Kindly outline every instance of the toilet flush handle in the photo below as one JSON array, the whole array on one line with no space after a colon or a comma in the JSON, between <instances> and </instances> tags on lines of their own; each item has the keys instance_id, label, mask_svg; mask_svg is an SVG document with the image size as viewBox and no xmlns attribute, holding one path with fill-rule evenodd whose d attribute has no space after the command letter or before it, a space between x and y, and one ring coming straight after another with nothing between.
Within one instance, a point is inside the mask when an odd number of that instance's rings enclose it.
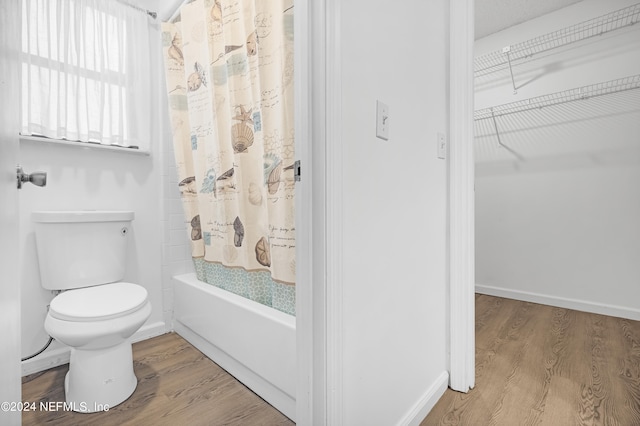
<instances>
[{"instance_id":1,"label":"toilet flush handle","mask_svg":"<svg viewBox=\"0 0 640 426\"><path fill-rule=\"evenodd\" d=\"M37 186L41 187L46 186L47 176L47 172L36 172L29 174L24 173L22 167L19 165L17 165L16 170L17 184L17 188L21 189L23 183L30 182Z\"/></svg>"}]
</instances>

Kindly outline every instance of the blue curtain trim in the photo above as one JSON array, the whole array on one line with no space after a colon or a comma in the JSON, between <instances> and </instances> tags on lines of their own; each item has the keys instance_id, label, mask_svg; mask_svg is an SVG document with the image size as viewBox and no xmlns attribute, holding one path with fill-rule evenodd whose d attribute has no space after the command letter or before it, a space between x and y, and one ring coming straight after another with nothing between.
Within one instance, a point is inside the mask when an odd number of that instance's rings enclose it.
<instances>
[{"instance_id":1,"label":"blue curtain trim","mask_svg":"<svg viewBox=\"0 0 640 426\"><path fill-rule=\"evenodd\" d=\"M242 268L230 268L218 263L208 262L201 258L193 258L197 278L201 281L278 310L295 316L295 286L279 283L273 280L268 271L247 271Z\"/></svg>"}]
</instances>

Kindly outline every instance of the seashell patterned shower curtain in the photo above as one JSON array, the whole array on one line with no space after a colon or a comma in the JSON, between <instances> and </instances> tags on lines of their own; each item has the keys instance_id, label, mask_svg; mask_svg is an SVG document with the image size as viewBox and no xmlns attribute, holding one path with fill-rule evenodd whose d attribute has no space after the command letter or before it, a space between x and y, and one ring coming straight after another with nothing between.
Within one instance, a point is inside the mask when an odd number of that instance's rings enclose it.
<instances>
[{"instance_id":1,"label":"seashell patterned shower curtain","mask_svg":"<svg viewBox=\"0 0 640 426\"><path fill-rule=\"evenodd\" d=\"M163 23L162 29L165 70L178 179L192 245L192 253L199 279L293 315L295 304L295 267L293 89L293 0L197 0L181 7L180 23Z\"/></svg>"}]
</instances>

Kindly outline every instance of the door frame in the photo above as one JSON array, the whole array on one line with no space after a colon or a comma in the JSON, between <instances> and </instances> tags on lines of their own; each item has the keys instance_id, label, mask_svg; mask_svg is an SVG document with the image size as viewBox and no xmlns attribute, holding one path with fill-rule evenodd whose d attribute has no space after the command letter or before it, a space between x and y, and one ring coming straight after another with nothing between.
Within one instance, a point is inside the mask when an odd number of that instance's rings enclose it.
<instances>
[{"instance_id":1,"label":"door frame","mask_svg":"<svg viewBox=\"0 0 640 426\"><path fill-rule=\"evenodd\" d=\"M296 156L302 163L301 178L296 195L296 266L297 270L296 285L297 391L296 400L296 423L302 425L342 425L342 355L343 351L342 322L342 156L341 139L340 4L340 0L296 0L294 26L296 131Z\"/></svg>"},{"instance_id":2,"label":"door frame","mask_svg":"<svg viewBox=\"0 0 640 426\"><path fill-rule=\"evenodd\" d=\"M21 369L20 278L18 244L19 234L18 230L19 220L19 197L16 185L16 165L19 159L19 144L18 140L19 124L18 109L14 106L19 105L19 56L21 27L20 12L20 2L16 0L2 1L0 7L0 75L0 87L2 91L0 126L0 198L0 264L2 275L0 281L0 334L4 340L0 352L0 375L3 381L0 391L0 403L18 404L21 400ZM0 424L19 425L21 421L21 412L14 406L9 406L10 411L0 410Z\"/></svg>"},{"instance_id":3,"label":"door frame","mask_svg":"<svg viewBox=\"0 0 640 426\"><path fill-rule=\"evenodd\" d=\"M450 70L449 75L450 87L449 202L449 232L450 336L450 387L456 391L466 392L475 386L475 232L473 122L474 98L473 54L474 40L474 0L450 1Z\"/></svg>"}]
</instances>

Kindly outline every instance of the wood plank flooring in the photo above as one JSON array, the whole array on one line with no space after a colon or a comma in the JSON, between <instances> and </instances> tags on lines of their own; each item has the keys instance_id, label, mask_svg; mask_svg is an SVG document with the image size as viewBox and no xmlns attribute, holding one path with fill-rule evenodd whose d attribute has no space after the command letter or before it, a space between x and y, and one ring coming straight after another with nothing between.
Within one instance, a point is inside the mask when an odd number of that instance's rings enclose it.
<instances>
[{"instance_id":1,"label":"wood plank flooring","mask_svg":"<svg viewBox=\"0 0 640 426\"><path fill-rule=\"evenodd\" d=\"M603 425L640 426L640 322L482 295L476 295L476 387L467 394L448 390L420 425L518 426L523 425L559 426L572 425ZM23 412L24 425L243 425L294 425L291 421L241 384L178 335L172 333L134 344L134 366L139 383L132 397L105 413L85 414L61 411ZM62 366L23 378L23 401L64 401L63 381L68 367Z\"/></svg>"},{"instance_id":2,"label":"wood plank flooring","mask_svg":"<svg viewBox=\"0 0 640 426\"><path fill-rule=\"evenodd\" d=\"M128 400L106 412L87 414L64 411L45 411L23 412L23 425L137 425L287 425L295 424L247 388L175 333L171 333L133 344L134 368L139 383L134 393ZM64 378L69 366L65 365L44 372L31 375L23 379L22 395L23 401L64 401Z\"/></svg>"},{"instance_id":3,"label":"wood plank flooring","mask_svg":"<svg viewBox=\"0 0 640 426\"><path fill-rule=\"evenodd\" d=\"M601 425L640 426L640 322L482 295L476 295L476 387L467 394L448 390L420 425L518 426L523 425L563 426L568 425Z\"/></svg>"}]
</instances>

